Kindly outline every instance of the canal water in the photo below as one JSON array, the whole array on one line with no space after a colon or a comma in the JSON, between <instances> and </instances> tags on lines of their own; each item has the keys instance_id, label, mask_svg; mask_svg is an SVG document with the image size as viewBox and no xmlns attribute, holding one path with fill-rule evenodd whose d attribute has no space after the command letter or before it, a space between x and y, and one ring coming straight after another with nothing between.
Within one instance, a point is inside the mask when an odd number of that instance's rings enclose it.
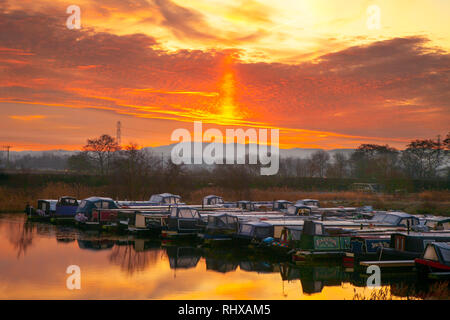
<instances>
[{"instance_id":1,"label":"canal water","mask_svg":"<svg viewBox=\"0 0 450 320\"><path fill-rule=\"evenodd\" d=\"M369 297L373 289L365 288L365 278L350 272L340 265L294 266L287 261L271 261L269 257L255 257L250 253L238 248L215 250L201 248L189 244L177 246L163 243L154 239L137 239L130 236L107 235L47 224L26 222L26 217L21 214L0 214L0 299L353 299L356 292ZM80 266L80 289L68 289L67 284L68 277L67 268L72 265ZM393 289L398 283L389 283L383 283L384 287L395 293Z\"/></svg>"}]
</instances>

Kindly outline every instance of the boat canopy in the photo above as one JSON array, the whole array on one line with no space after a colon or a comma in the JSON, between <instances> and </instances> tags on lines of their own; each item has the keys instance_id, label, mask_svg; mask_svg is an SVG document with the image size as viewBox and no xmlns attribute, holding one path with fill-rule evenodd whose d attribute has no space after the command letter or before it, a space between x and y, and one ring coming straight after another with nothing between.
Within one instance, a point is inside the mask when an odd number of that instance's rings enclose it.
<instances>
[{"instance_id":1,"label":"boat canopy","mask_svg":"<svg viewBox=\"0 0 450 320\"><path fill-rule=\"evenodd\" d=\"M213 215L208 215L208 219L207 228L210 229L229 229L236 230L238 225L238 217L228 214L211 214Z\"/></svg>"},{"instance_id":2,"label":"boat canopy","mask_svg":"<svg viewBox=\"0 0 450 320\"><path fill-rule=\"evenodd\" d=\"M245 210L253 211L255 208L254 202L246 200L240 200L242 201L237 201L237 207L242 209Z\"/></svg>"},{"instance_id":3,"label":"boat canopy","mask_svg":"<svg viewBox=\"0 0 450 320\"><path fill-rule=\"evenodd\" d=\"M307 216L311 215L312 211L311 207L303 205L304 204L294 204L296 205L292 205L287 208L287 215L303 216Z\"/></svg>"},{"instance_id":4,"label":"boat canopy","mask_svg":"<svg viewBox=\"0 0 450 320\"><path fill-rule=\"evenodd\" d=\"M222 197L214 195L209 195L203 198L203 205L213 205L224 204L224 201Z\"/></svg>"},{"instance_id":5,"label":"boat canopy","mask_svg":"<svg viewBox=\"0 0 450 320\"><path fill-rule=\"evenodd\" d=\"M407 213L401 212L379 212L374 215L374 217L370 220L377 223L387 224L397 226L407 227L408 222L408 220L411 227L420 224L420 220L416 217Z\"/></svg>"},{"instance_id":6,"label":"boat canopy","mask_svg":"<svg viewBox=\"0 0 450 320\"><path fill-rule=\"evenodd\" d=\"M319 200L313 199L301 199L303 200L299 200L296 202L296 206L298 203L298 205L311 206L320 207L320 203Z\"/></svg>"},{"instance_id":7,"label":"boat canopy","mask_svg":"<svg viewBox=\"0 0 450 320\"><path fill-rule=\"evenodd\" d=\"M450 242L435 242L428 244L425 250L423 257L423 259L439 262L440 263L449 266L450 264Z\"/></svg>"},{"instance_id":8,"label":"boat canopy","mask_svg":"<svg viewBox=\"0 0 450 320\"><path fill-rule=\"evenodd\" d=\"M284 210L288 208L290 204L291 206L292 204L292 202L285 200L277 200L273 202L273 210Z\"/></svg>"},{"instance_id":9,"label":"boat canopy","mask_svg":"<svg viewBox=\"0 0 450 320\"><path fill-rule=\"evenodd\" d=\"M188 219L200 219L201 217L198 211L198 210L188 207L173 207L171 210L170 216L171 218Z\"/></svg>"},{"instance_id":10,"label":"boat canopy","mask_svg":"<svg viewBox=\"0 0 450 320\"><path fill-rule=\"evenodd\" d=\"M57 205L60 206L78 206L79 204L78 200L76 198L68 196L62 196L58 201Z\"/></svg>"},{"instance_id":11,"label":"boat canopy","mask_svg":"<svg viewBox=\"0 0 450 320\"><path fill-rule=\"evenodd\" d=\"M248 237L260 239L263 239L267 237L271 237L273 234L274 227L272 224L264 222L252 221L251 221L240 224L239 228L238 235Z\"/></svg>"},{"instance_id":12,"label":"boat canopy","mask_svg":"<svg viewBox=\"0 0 450 320\"><path fill-rule=\"evenodd\" d=\"M149 200L152 203L159 205L179 204L181 201L181 197L178 195L176 195L168 193L162 193L160 194L156 194L151 196Z\"/></svg>"},{"instance_id":13,"label":"boat canopy","mask_svg":"<svg viewBox=\"0 0 450 320\"><path fill-rule=\"evenodd\" d=\"M38 209L39 209L47 213L56 211L56 205L58 201L57 200L47 199L39 199L38 202Z\"/></svg>"},{"instance_id":14,"label":"boat canopy","mask_svg":"<svg viewBox=\"0 0 450 320\"><path fill-rule=\"evenodd\" d=\"M81 201L76 211L76 213L81 213L90 215L91 214L93 209L117 209L119 208L113 199L104 197L91 197L85 199Z\"/></svg>"}]
</instances>

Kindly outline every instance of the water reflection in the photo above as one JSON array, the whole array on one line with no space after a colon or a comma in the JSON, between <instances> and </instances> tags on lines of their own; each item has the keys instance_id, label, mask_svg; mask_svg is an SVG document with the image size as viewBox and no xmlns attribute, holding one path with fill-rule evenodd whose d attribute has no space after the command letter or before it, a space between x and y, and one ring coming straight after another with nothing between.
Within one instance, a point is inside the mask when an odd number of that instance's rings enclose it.
<instances>
[{"instance_id":1,"label":"water reflection","mask_svg":"<svg viewBox=\"0 0 450 320\"><path fill-rule=\"evenodd\" d=\"M254 255L252 251L241 248L230 248L210 249L187 245L162 244L157 240L104 234L96 231L81 231L77 229L40 223L28 223L22 215L0 215L0 287L4 288L0 293L2 299L15 298L45 299L61 298L178 299L352 299L355 290L361 292L364 288L366 278L337 265L296 266L286 261L277 261L268 256ZM65 288L66 268L72 264L79 265L82 271L82 291L70 291ZM384 285L397 285L393 289L400 296L405 296L404 290L399 290L404 279L382 279Z\"/></svg>"}]
</instances>

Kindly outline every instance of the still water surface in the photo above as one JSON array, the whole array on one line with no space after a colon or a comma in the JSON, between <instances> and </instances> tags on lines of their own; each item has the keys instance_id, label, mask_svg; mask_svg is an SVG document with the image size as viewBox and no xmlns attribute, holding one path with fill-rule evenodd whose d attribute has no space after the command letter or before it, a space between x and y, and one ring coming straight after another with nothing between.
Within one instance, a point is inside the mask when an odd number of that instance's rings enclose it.
<instances>
[{"instance_id":1,"label":"still water surface","mask_svg":"<svg viewBox=\"0 0 450 320\"><path fill-rule=\"evenodd\" d=\"M355 292L369 295L371 291L364 287L364 280L355 280L353 275L347 272L340 266L293 267L287 262L270 262L263 258L256 259L238 250L233 254L230 250L214 251L188 246L163 246L157 240L135 239L130 236L119 236L100 234L96 232L83 232L72 228L40 223L27 223L24 214L0 214L0 299L352 299ZM67 277L66 270L69 265L78 265L81 270L81 290L69 290L66 286Z\"/></svg>"}]
</instances>

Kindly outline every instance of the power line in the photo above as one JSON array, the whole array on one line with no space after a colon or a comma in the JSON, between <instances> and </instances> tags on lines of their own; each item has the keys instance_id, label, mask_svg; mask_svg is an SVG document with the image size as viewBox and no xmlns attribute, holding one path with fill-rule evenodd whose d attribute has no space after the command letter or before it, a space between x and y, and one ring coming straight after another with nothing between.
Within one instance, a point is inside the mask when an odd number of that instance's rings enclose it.
<instances>
[{"instance_id":1,"label":"power line","mask_svg":"<svg viewBox=\"0 0 450 320\"><path fill-rule=\"evenodd\" d=\"M5 148L7 152L7 161L6 168L9 168L10 156L10 148L11 148L13 147L9 145L6 145L2 147Z\"/></svg>"},{"instance_id":2,"label":"power line","mask_svg":"<svg viewBox=\"0 0 450 320\"><path fill-rule=\"evenodd\" d=\"M119 146L121 145L121 123L119 120L117 123L116 138L116 140Z\"/></svg>"}]
</instances>

